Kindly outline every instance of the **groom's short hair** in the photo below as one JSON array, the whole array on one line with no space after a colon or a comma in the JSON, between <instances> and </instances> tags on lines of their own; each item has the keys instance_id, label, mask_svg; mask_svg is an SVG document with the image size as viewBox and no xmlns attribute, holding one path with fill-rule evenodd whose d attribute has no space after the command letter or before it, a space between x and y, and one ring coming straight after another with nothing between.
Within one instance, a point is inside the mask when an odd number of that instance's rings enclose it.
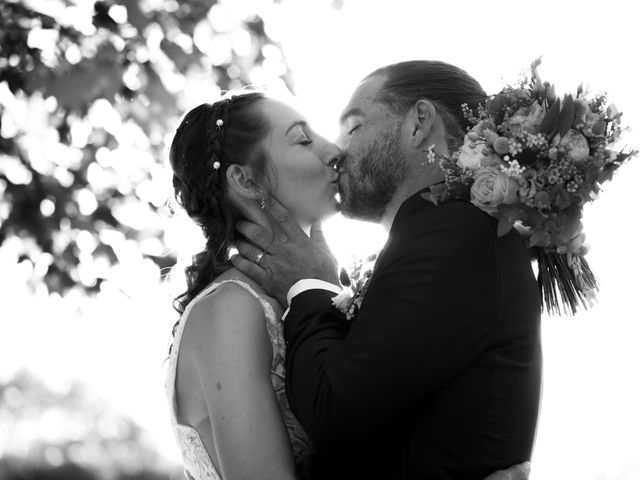
<instances>
[{"instance_id":1,"label":"groom's short hair","mask_svg":"<svg viewBox=\"0 0 640 480\"><path fill-rule=\"evenodd\" d=\"M484 105L487 96L479 83L465 71L453 65L444 62L424 60L416 60L397 63L380 68L370 74L365 78L378 77L384 78L384 82L377 95L376 100L384 104L397 115L402 116L420 99L426 99L431 101L444 122L450 149L455 150L460 146L468 125L468 120L463 116L462 105L465 104L474 109L480 104Z\"/></svg>"}]
</instances>

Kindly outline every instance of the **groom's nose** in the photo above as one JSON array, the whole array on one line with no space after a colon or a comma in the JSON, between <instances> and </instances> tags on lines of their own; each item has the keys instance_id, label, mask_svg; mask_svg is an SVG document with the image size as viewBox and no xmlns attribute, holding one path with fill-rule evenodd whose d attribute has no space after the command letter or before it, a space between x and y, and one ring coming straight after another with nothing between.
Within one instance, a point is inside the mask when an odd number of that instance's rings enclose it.
<instances>
[{"instance_id":1,"label":"groom's nose","mask_svg":"<svg viewBox=\"0 0 640 480\"><path fill-rule=\"evenodd\" d=\"M344 132L342 130L335 142L335 143L340 150L345 151L347 144L347 134Z\"/></svg>"}]
</instances>

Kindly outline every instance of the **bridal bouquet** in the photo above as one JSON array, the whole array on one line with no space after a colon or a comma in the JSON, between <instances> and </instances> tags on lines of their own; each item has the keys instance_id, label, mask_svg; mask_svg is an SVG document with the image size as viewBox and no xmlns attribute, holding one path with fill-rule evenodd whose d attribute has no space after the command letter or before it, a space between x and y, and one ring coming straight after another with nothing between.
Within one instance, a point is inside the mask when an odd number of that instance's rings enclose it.
<instances>
[{"instance_id":1,"label":"bridal bouquet","mask_svg":"<svg viewBox=\"0 0 640 480\"><path fill-rule=\"evenodd\" d=\"M445 183L432 187L425 197L436 203L452 199L468 200L498 220L498 235L504 235L515 225L528 240L528 246L537 250L539 271L538 282L548 313L576 312L579 304L586 308L598 287L594 276L584 256L587 251L581 220L583 205L597 197L603 183L610 180L614 171L638 152L613 150L621 134L621 113L612 105L607 106L603 94L588 99L580 86L575 95L557 96L552 85L541 81L537 71L539 59L532 64L531 77L514 86L507 87L475 109L463 104L463 113L472 126L467 132L462 147L450 157L440 157L440 163L445 173Z\"/></svg>"}]
</instances>

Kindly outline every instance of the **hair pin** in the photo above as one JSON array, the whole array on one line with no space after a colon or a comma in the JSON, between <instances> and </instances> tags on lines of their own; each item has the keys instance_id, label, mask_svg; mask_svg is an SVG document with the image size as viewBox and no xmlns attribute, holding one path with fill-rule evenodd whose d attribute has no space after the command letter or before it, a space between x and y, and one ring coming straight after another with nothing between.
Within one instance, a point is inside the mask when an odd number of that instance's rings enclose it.
<instances>
[{"instance_id":1,"label":"hair pin","mask_svg":"<svg viewBox=\"0 0 640 480\"><path fill-rule=\"evenodd\" d=\"M220 169L221 165L222 164L218 161L215 161L213 164L213 169L217 171L218 170Z\"/></svg>"},{"instance_id":2,"label":"hair pin","mask_svg":"<svg viewBox=\"0 0 640 480\"><path fill-rule=\"evenodd\" d=\"M216 125L218 128L219 129L224 125L224 121L221 119L217 119L216 121Z\"/></svg>"}]
</instances>

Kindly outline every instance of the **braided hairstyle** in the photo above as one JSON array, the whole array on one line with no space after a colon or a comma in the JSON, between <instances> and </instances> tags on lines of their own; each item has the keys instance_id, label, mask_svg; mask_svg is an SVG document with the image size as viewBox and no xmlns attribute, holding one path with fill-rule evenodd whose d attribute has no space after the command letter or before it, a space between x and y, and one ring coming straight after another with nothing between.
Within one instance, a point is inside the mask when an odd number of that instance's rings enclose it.
<instances>
[{"instance_id":1,"label":"braided hairstyle","mask_svg":"<svg viewBox=\"0 0 640 480\"><path fill-rule=\"evenodd\" d=\"M384 83L379 92L377 100L386 105L397 115L405 115L412 105L420 99L429 99L442 119L446 132L448 148L452 151L457 150L462 144L466 129L469 124L462 111L462 104L466 104L473 109L486 101L487 96L479 83L465 71L453 65L438 61L417 60L402 62L385 66L369 74L366 79L373 77L380 76L384 78Z\"/></svg>"},{"instance_id":2,"label":"braided hairstyle","mask_svg":"<svg viewBox=\"0 0 640 480\"><path fill-rule=\"evenodd\" d=\"M235 225L238 215L227 195L228 186L225 173L231 164L251 165L258 178L266 176L267 155L259 145L269 132L269 122L256 107L266 98L261 92L237 94L211 104L202 104L188 112L177 129L171 145L169 156L173 174L173 184L176 200L202 229L206 242L204 250L193 256L191 265L186 267L187 290L175 299L174 308L181 313L192 299L218 276L230 267L229 252L235 241Z\"/></svg>"}]
</instances>

